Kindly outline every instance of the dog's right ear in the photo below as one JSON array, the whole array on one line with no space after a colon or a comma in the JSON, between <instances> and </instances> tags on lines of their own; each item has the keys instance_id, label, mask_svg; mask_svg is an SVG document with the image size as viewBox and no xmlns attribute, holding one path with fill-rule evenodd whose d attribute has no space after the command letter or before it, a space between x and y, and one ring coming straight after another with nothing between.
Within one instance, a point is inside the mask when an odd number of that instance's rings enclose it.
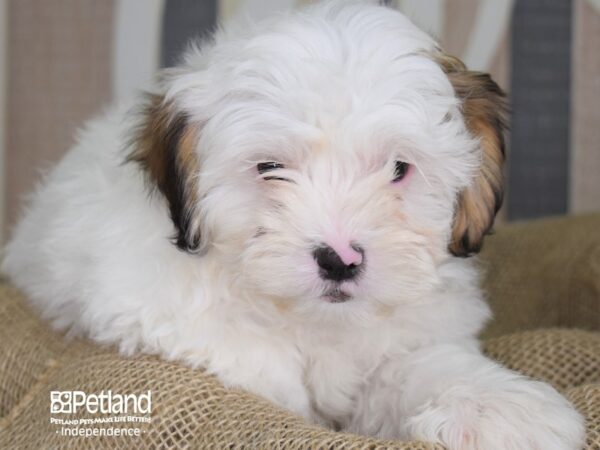
<instances>
[{"instance_id":1,"label":"dog's right ear","mask_svg":"<svg viewBox=\"0 0 600 450\"><path fill-rule=\"evenodd\" d=\"M133 139L133 149L127 160L138 163L146 173L150 182L162 193L168 203L170 216L176 230L174 242L182 251L194 252L200 248L200 230L197 210L197 177L199 169L196 151L199 135L198 128L190 124L189 118L185 113L178 111L160 95L150 95L142 111L142 119Z\"/></svg>"},{"instance_id":2,"label":"dog's right ear","mask_svg":"<svg viewBox=\"0 0 600 450\"><path fill-rule=\"evenodd\" d=\"M505 159L505 139L507 106L504 93L488 74L468 70L462 62L456 58L439 51L433 58L438 63L449 79L461 104L461 108L467 128L472 135L479 140L479 146L481 162L479 170L471 184L458 195L449 250L453 255L464 257L477 253L480 249L484 238L491 228L496 214L501 206L503 197L503 167Z\"/></svg>"}]
</instances>

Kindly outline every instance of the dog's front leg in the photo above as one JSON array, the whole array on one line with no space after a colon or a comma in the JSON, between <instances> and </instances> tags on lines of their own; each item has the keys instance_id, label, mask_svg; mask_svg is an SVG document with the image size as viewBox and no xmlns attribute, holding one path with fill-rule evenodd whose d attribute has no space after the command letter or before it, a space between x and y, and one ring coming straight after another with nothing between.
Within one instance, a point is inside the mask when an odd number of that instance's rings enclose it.
<instances>
[{"instance_id":1,"label":"dog's front leg","mask_svg":"<svg viewBox=\"0 0 600 450\"><path fill-rule=\"evenodd\" d=\"M550 386L515 373L488 359L480 353L475 342L471 341L461 345L446 344L419 350L388 362L378 369L365 392L364 398L359 398L359 410L352 423L352 430L367 432L389 438L415 439L440 442L450 450L578 450L582 448L585 434L582 418L564 398Z\"/></svg>"},{"instance_id":2,"label":"dog's front leg","mask_svg":"<svg viewBox=\"0 0 600 450\"><path fill-rule=\"evenodd\" d=\"M207 368L209 372L217 376L222 383L228 387L244 389L260 396L311 421L315 421L310 404L309 396L303 381L303 370L302 365L294 347L285 343L267 339L238 327L237 332L219 340L217 345L204 351L204 355L209 354L207 361Z\"/></svg>"}]
</instances>

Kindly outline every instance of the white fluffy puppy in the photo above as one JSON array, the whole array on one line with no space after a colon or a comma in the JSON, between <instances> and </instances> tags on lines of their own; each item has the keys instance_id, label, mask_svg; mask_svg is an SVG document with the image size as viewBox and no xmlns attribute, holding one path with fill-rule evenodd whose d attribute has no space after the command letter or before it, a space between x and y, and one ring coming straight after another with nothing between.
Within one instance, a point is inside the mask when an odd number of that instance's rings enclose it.
<instances>
[{"instance_id":1,"label":"white fluffy puppy","mask_svg":"<svg viewBox=\"0 0 600 450\"><path fill-rule=\"evenodd\" d=\"M220 31L212 43L190 50L179 68L164 72L154 92L89 123L74 147L40 186L6 250L3 269L56 327L82 333L102 343L118 344L123 353L149 352L207 369L227 385L245 388L313 421L381 437L440 441L452 449L515 449L574 450L582 447L584 432L581 416L551 386L518 375L481 355L475 336L490 313L480 293L472 254L478 250L502 199L503 128L504 95L488 75L469 71L400 13L372 3L336 2L282 16L251 29Z\"/></svg>"}]
</instances>

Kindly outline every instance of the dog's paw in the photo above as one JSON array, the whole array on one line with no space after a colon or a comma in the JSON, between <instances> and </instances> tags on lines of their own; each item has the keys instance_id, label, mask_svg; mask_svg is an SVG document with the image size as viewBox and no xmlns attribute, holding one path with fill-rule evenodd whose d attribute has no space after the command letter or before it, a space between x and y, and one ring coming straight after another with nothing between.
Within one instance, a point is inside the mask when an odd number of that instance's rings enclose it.
<instances>
[{"instance_id":1,"label":"dog's paw","mask_svg":"<svg viewBox=\"0 0 600 450\"><path fill-rule=\"evenodd\" d=\"M407 421L405 431L411 438L440 442L451 450L581 450L585 440L584 420L571 404L552 388L544 383L523 379L514 379L485 390L464 386L452 388Z\"/></svg>"}]
</instances>

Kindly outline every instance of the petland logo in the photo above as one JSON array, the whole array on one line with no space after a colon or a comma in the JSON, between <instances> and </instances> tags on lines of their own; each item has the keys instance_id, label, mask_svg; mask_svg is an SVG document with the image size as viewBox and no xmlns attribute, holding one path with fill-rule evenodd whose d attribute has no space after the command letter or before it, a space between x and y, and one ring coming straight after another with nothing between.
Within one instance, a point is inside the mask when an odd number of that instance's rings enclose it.
<instances>
[{"instance_id":1,"label":"petland logo","mask_svg":"<svg viewBox=\"0 0 600 450\"><path fill-rule=\"evenodd\" d=\"M82 408L89 413L93 414L97 413L108 414L151 414L151 391L140 395L132 394L123 395L121 394L113 394L111 390L107 391L101 391L100 394L88 394L82 391L50 391L50 398L51 402L50 407L51 414L76 413Z\"/></svg>"}]
</instances>

